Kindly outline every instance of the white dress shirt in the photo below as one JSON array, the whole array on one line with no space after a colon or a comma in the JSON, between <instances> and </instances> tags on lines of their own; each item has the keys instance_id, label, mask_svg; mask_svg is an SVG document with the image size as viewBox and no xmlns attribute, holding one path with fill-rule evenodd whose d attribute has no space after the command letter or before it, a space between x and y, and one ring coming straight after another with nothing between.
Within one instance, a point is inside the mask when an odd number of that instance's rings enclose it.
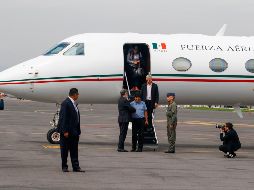
<instances>
[{"instance_id":1,"label":"white dress shirt","mask_svg":"<svg viewBox=\"0 0 254 190\"><path fill-rule=\"evenodd\" d=\"M69 98L73 104L74 107L77 113L78 119L79 121L79 111L77 106L74 100L70 97Z\"/></svg>"},{"instance_id":2,"label":"white dress shirt","mask_svg":"<svg viewBox=\"0 0 254 190\"><path fill-rule=\"evenodd\" d=\"M151 95L152 83L151 85L147 84L147 95L146 100L151 100Z\"/></svg>"}]
</instances>

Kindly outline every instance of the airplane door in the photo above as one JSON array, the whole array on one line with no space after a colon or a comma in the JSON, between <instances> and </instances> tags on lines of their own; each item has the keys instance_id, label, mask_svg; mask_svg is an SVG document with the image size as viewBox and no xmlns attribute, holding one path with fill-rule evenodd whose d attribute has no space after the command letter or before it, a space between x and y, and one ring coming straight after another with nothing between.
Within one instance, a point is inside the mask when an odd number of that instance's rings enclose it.
<instances>
[{"instance_id":1,"label":"airplane door","mask_svg":"<svg viewBox=\"0 0 254 190\"><path fill-rule=\"evenodd\" d=\"M136 93L140 92L141 88L144 83L146 83L146 78L147 74L151 73L151 64L149 47L147 44L143 43L127 43L123 45L124 61L124 73L123 88L128 89L131 95L133 95ZM145 126L143 143L146 145L153 146L157 146L158 145L158 141L156 133L154 126L153 117L154 119L154 110L150 108L148 114L149 125L146 128ZM147 105L150 105L149 101L145 101Z\"/></svg>"},{"instance_id":2,"label":"airplane door","mask_svg":"<svg viewBox=\"0 0 254 190\"><path fill-rule=\"evenodd\" d=\"M123 45L124 61L124 73L123 88L128 89L132 90L130 91L140 90L142 85L146 82L146 74L151 73L150 60L150 54L149 47L147 44L143 43L127 43ZM137 59L138 59L138 64L132 62Z\"/></svg>"},{"instance_id":3,"label":"airplane door","mask_svg":"<svg viewBox=\"0 0 254 190\"><path fill-rule=\"evenodd\" d=\"M29 66L28 74L30 81L29 79L28 87L31 93L33 93L35 89L35 85L34 84L35 80L37 77L39 73L34 67L35 66Z\"/></svg>"}]
</instances>

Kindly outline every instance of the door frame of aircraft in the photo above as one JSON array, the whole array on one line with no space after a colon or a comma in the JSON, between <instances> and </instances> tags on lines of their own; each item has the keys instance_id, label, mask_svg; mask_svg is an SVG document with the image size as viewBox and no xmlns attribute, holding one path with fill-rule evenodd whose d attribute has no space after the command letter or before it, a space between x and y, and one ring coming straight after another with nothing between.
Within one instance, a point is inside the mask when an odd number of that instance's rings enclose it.
<instances>
[{"instance_id":1,"label":"door frame of aircraft","mask_svg":"<svg viewBox=\"0 0 254 190\"><path fill-rule=\"evenodd\" d=\"M151 61L150 48L148 44L144 43L125 43L123 46L124 65L123 69L124 67L123 74L124 72L123 79L123 87L124 89L128 89L128 86L129 84L130 89L131 89L133 85L131 81L132 81L130 72L129 71L130 66L127 61L127 56L130 50L134 48L137 45L142 56L142 60L140 65L143 70L142 81L140 81L140 84L142 84L146 82L146 75L149 73L151 73ZM127 81L128 79L128 84L127 86Z\"/></svg>"}]
</instances>

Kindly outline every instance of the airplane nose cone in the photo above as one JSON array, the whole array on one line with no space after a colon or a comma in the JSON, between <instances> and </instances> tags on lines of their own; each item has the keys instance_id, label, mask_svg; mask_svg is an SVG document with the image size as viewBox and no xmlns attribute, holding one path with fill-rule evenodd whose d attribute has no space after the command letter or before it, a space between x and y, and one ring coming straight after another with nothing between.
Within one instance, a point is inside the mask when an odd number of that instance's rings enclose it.
<instances>
[{"instance_id":1,"label":"airplane nose cone","mask_svg":"<svg viewBox=\"0 0 254 190\"><path fill-rule=\"evenodd\" d=\"M24 98L28 95L29 97L33 91L33 84L32 82L35 76L36 72L35 66L36 67L40 64L44 63L47 61L46 57L42 56L38 56L40 57L37 57L21 63L12 67L1 72L0 73L0 92L4 92L5 93L10 94L19 98Z\"/></svg>"},{"instance_id":2,"label":"airplane nose cone","mask_svg":"<svg viewBox=\"0 0 254 190\"><path fill-rule=\"evenodd\" d=\"M11 86L12 82L11 80L12 76L12 72L8 71L10 69L0 72L0 92L9 93L12 87L12 84Z\"/></svg>"},{"instance_id":3,"label":"airplane nose cone","mask_svg":"<svg viewBox=\"0 0 254 190\"><path fill-rule=\"evenodd\" d=\"M25 75L24 71L25 71L23 66L22 65L18 65L8 69L1 72L0 73L0 92L1 92L14 95L16 94L15 92L22 90L22 85L21 86L18 84L22 84L22 80L25 76L23 75ZM24 89L24 86L23 87Z\"/></svg>"}]
</instances>

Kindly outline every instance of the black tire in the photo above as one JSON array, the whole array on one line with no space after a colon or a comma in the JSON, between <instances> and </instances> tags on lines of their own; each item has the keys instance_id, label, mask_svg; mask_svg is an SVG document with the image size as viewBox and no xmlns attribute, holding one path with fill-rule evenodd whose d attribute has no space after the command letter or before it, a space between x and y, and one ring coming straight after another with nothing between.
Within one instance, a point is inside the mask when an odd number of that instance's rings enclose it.
<instances>
[{"instance_id":1,"label":"black tire","mask_svg":"<svg viewBox=\"0 0 254 190\"><path fill-rule=\"evenodd\" d=\"M57 128L52 128L54 129L50 129L47 134L47 139L49 143L54 144L60 144L60 133L57 132Z\"/></svg>"}]
</instances>

